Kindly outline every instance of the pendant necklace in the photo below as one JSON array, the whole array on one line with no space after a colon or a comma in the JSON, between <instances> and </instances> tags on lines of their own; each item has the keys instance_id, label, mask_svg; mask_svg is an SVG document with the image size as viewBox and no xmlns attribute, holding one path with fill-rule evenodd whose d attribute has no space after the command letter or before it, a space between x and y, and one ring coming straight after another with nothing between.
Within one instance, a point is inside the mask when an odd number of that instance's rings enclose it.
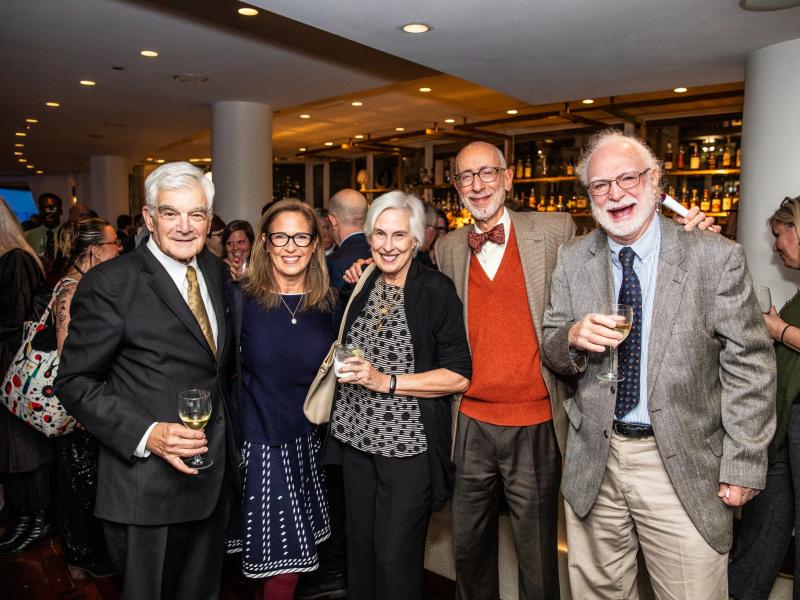
<instances>
[{"instance_id":1,"label":"pendant necklace","mask_svg":"<svg viewBox=\"0 0 800 600\"><path fill-rule=\"evenodd\" d=\"M302 296L297 305L294 311L291 310L288 305L285 301L279 292L279 297L281 301L291 316L291 321L292 325L297 324L296 314L300 307L302 303Z\"/></svg>"},{"instance_id":2,"label":"pendant necklace","mask_svg":"<svg viewBox=\"0 0 800 600\"><path fill-rule=\"evenodd\" d=\"M395 289L391 299L387 301L387 297L386 290L388 286L383 278L381 278L382 285L379 312L379 317L376 326L376 331L380 331L383 323L390 311L394 306L400 294L402 288L398 287Z\"/></svg>"}]
</instances>

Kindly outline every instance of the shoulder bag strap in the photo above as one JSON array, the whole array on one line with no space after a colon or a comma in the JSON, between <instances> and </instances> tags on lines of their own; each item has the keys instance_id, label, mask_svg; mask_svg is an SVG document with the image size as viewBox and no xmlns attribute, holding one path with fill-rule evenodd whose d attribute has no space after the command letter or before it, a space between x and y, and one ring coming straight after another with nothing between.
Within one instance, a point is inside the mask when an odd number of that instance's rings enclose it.
<instances>
[{"instance_id":1,"label":"shoulder bag strap","mask_svg":"<svg viewBox=\"0 0 800 600\"><path fill-rule=\"evenodd\" d=\"M363 272L351 294L342 317L338 338L339 343L341 343L347 319L348 312L353 301L363 288L367 280L373 271L377 268L374 264L370 264Z\"/></svg>"}]
</instances>

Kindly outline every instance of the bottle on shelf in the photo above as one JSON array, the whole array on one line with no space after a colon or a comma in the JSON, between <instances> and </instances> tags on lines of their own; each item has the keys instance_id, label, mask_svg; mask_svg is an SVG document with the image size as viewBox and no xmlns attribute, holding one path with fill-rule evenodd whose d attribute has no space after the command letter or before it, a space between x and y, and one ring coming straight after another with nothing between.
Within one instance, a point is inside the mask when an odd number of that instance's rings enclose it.
<instances>
[{"instance_id":1,"label":"bottle on shelf","mask_svg":"<svg viewBox=\"0 0 800 600\"><path fill-rule=\"evenodd\" d=\"M549 202L546 208L547 212L556 212L557 210L557 206L556 199L555 195L551 194L549 200Z\"/></svg>"},{"instance_id":2,"label":"bottle on shelf","mask_svg":"<svg viewBox=\"0 0 800 600\"><path fill-rule=\"evenodd\" d=\"M557 212L565 212L566 208L564 201L563 195L558 195L558 199L556 207Z\"/></svg>"},{"instance_id":3,"label":"bottle on shelf","mask_svg":"<svg viewBox=\"0 0 800 600\"><path fill-rule=\"evenodd\" d=\"M698 206L699 208L700 204L698 195L698 191L695 187L691 192L691 198L690 207Z\"/></svg>"},{"instance_id":4,"label":"bottle on shelf","mask_svg":"<svg viewBox=\"0 0 800 600\"><path fill-rule=\"evenodd\" d=\"M444 183L449 184L451 183L450 170L450 164L449 160L445 161L444 168L443 176L444 180Z\"/></svg>"},{"instance_id":5,"label":"bottle on shelf","mask_svg":"<svg viewBox=\"0 0 800 600\"><path fill-rule=\"evenodd\" d=\"M685 208L690 208L689 199L689 193L686 187L683 187L680 197L680 204Z\"/></svg>"},{"instance_id":6,"label":"bottle on shelf","mask_svg":"<svg viewBox=\"0 0 800 600\"><path fill-rule=\"evenodd\" d=\"M533 209L537 208L536 207L536 203L535 190L532 186L531 190L530 195L528 199L528 206Z\"/></svg>"},{"instance_id":7,"label":"bottle on shelf","mask_svg":"<svg viewBox=\"0 0 800 600\"><path fill-rule=\"evenodd\" d=\"M736 153L735 164L736 168L740 168L741 166L741 144L737 149Z\"/></svg>"},{"instance_id":8,"label":"bottle on shelf","mask_svg":"<svg viewBox=\"0 0 800 600\"><path fill-rule=\"evenodd\" d=\"M693 149L692 154L690 160L690 169L695 170L700 168L700 160L699 149L698 144L692 144Z\"/></svg>"},{"instance_id":9,"label":"bottle on shelf","mask_svg":"<svg viewBox=\"0 0 800 600\"><path fill-rule=\"evenodd\" d=\"M719 212L722 210L721 207L722 201L720 187L719 185L715 185L711 201L711 212Z\"/></svg>"},{"instance_id":10,"label":"bottle on shelf","mask_svg":"<svg viewBox=\"0 0 800 600\"><path fill-rule=\"evenodd\" d=\"M537 206L537 211L540 212L546 212L547 208L546 196L545 193L542 193Z\"/></svg>"},{"instance_id":11,"label":"bottle on shelf","mask_svg":"<svg viewBox=\"0 0 800 600\"><path fill-rule=\"evenodd\" d=\"M566 175L569 176L574 176L575 174L575 166L572 157L570 157L567 162L566 165Z\"/></svg>"},{"instance_id":12,"label":"bottle on shelf","mask_svg":"<svg viewBox=\"0 0 800 600\"><path fill-rule=\"evenodd\" d=\"M575 212L577 209L577 199L575 194L573 194L571 198L567 203L567 211L570 212Z\"/></svg>"},{"instance_id":13,"label":"bottle on shelf","mask_svg":"<svg viewBox=\"0 0 800 600\"><path fill-rule=\"evenodd\" d=\"M523 178L530 178L533 176L533 172L531 160L531 156L528 156L525 161L523 169Z\"/></svg>"},{"instance_id":14,"label":"bottle on shelf","mask_svg":"<svg viewBox=\"0 0 800 600\"><path fill-rule=\"evenodd\" d=\"M588 200L585 195L581 194L576 201L576 208L578 212L582 212L588 210Z\"/></svg>"},{"instance_id":15,"label":"bottle on shelf","mask_svg":"<svg viewBox=\"0 0 800 600\"><path fill-rule=\"evenodd\" d=\"M732 160L731 143L729 138L723 150L721 164L721 168L727 169L731 167Z\"/></svg>"},{"instance_id":16,"label":"bottle on shelf","mask_svg":"<svg viewBox=\"0 0 800 600\"><path fill-rule=\"evenodd\" d=\"M732 206L732 198L730 192L730 188L726 187L725 193L722 199L721 209L726 212L731 210Z\"/></svg>"},{"instance_id":17,"label":"bottle on shelf","mask_svg":"<svg viewBox=\"0 0 800 600\"><path fill-rule=\"evenodd\" d=\"M515 178L519 179L523 177L524 175L524 169L523 162L521 158L518 158L515 165Z\"/></svg>"},{"instance_id":18,"label":"bottle on shelf","mask_svg":"<svg viewBox=\"0 0 800 600\"><path fill-rule=\"evenodd\" d=\"M709 195L709 190L704 188L703 193L703 198L700 204L700 210L707 213L711 211L711 205Z\"/></svg>"},{"instance_id":19,"label":"bottle on shelf","mask_svg":"<svg viewBox=\"0 0 800 600\"><path fill-rule=\"evenodd\" d=\"M717 168L718 161L717 160L716 152L714 147L709 149L708 156L706 162L706 168L713 170Z\"/></svg>"},{"instance_id":20,"label":"bottle on shelf","mask_svg":"<svg viewBox=\"0 0 800 600\"><path fill-rule=\"evenodd\" d=\"M540 159L537 164L537 171L540 177L546 177L550 176L549 162L546 154L542 153L540 156Z\"/></svg>"},{"instance_id":21,"label":"bottle on shelf","mask_svg":"<svg viewBox=\"0 0 800 600\"><path fill-rule=\"evenodd\" d=\"M677 157L677 170L681 170L685 169L685 150L683 145L680 145Z\"/></svg>"},{"instance_id":22,"label":"bottle on shelf","mask_svg":"<svg viewBox=\"0 0 800 600\"><path fill-rule=\"evenodd\" d=\"M664 170L673 170L673 153L672 146L671 142L668 142L664 160L663 165Z\"/></svg>"}]
</instances>

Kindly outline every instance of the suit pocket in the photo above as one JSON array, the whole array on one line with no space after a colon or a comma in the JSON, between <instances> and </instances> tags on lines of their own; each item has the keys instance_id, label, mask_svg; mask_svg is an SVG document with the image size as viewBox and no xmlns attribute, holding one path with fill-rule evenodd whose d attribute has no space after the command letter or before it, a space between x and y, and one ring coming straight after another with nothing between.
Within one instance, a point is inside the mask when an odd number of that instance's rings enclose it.
<instances>
[{"instance_id":1,"label":"suit pocket","mask_svg":"<svg viewBox=\"0 0 800 600\"><path fill-rule=\"evenodd\" d=\"M564 400L564 407L570 423L575 430L579 429L582 422L583 415L574 397L569 397Z\"/></svg>"},{"instance_id":2,"label":"suit pocket","mask_svg":"<svg viewBox=\"0 0 800 600\"><path fill-rule=\"evenodd\" d=\"M716 457L722 457L723 449L724 429L719 429L716 431L706 439L706 442L713 453Z\"/></svg>"}]
</instances>

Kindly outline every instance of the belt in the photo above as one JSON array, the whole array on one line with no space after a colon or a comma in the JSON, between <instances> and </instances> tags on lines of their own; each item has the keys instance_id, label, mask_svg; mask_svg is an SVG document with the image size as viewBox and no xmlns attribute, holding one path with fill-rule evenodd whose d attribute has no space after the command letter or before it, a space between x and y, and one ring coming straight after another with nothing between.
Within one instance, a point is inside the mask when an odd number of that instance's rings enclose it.
<instances>
[{"instance_id":1,"label":"belt","mask_svg":"<svg viewBox=\"0 0 800 600\"><path fill-rule=\"evenodd\" d=\"M613 421L613 431L618 434L624 437L638 439L650 437L654 437L654 432L652 427L648 425L642 425L634 424L618 421Z\"/></svg>"}]
</instances>

